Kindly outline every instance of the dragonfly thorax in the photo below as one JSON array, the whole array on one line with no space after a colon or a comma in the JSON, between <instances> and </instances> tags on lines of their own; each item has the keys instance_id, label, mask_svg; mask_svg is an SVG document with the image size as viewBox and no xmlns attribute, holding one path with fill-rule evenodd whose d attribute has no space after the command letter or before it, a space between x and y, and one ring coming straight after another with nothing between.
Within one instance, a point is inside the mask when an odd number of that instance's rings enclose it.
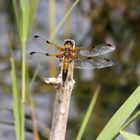
<instances>
[{"instance_id":1,"label":"dragonfly thorax","mask_svg":"<svg viewBox=\"0 0 140 140\"><path fill-rule=\"evenodd\" d=\"M64 50L68 52L70 51L70 48L65 48Z\"/></svg>"},{"instance_id":2,"label":"dragonfly thorax","mask_svg":"<svg viewBox=\"0 0 140 140\"><path fill-rule=\"evenodd\" d=\"M66 52L68 51L64 52L64 56L70 56L70 52Z\"/></svg>"}]
</instances>

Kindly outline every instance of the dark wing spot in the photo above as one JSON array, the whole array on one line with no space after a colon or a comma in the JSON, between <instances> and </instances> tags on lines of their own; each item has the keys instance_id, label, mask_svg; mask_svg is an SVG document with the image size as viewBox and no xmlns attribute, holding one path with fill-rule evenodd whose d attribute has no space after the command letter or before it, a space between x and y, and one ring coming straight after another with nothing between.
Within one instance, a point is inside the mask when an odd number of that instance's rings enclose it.
<instances>
[{"instance_id":1,"label":"dark wing spot","mask_svg":"<svg viewBox=\"0 0 140 140\"><path fill-rule=\"evenodd\" d=\"M109 44L105 44L110 47L113 45Z\"/></svg>"},{"instance_id":2,"label":"dark wing spot","mask_svg":"<svg viewBox=\"0 0 140 140\"><path fill-rule=\"evenodd\" d=\"M106 58L103 59L106 60L108 62L110 62L110 60Z\"/></svg>"},{"instance_id":3,"label":"dark wing spot","mask_svg":"<svg viewBox=\"0 0 140 140\"><path fill-rule=\"evenodd\" d=\"M51 43L47 40L46 39L46 43L50 44Z\"/></svg>"},{"instance_id":4,"label":"dark wing spot","mask_svg":"<svg viewBox=\"0 0 140 140\"><path fill-rule=\"evenodd\" d=\"M34 38L39 38L39 35L34 35Z\"/></svg>"},{"instance_id":5,"label":"dark wing spot","mask_svg":"<svg viewBox=\"0 0 140 140\"><path fill-rule=\"evenodd\" d=\"M44 54L47 56L49 56L49 54L47 53Z\"/></svg>"},{"instance_id":6,"label":"dark wing spot","mask_svg":"<svg viewBox=\"0 0 140 140\"><path fill-rule=\"evenodd\" d=\"M89 60L93 58L91 57L86 58Z\"/></svg>"},{"instance_id":7,"label":"dark wing spot","mask_svg":"<svg viewBox=\"0 0 140 140\"><path fill-rule=\"evenodd\" d=\"M30 56L31 55L35 54L35 52L30 52Z\"/></svg>"}]
</instances>

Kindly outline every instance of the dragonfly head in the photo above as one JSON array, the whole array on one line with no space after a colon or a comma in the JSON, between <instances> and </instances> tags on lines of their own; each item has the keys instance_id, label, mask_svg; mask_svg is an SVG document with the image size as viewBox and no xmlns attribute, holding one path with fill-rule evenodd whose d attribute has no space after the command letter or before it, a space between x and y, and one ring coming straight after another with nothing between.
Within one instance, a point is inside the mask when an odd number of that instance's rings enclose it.
<instances>
[{"instance_id":1,"label":"dragonfly head","mask_svg":"<svg viewBox=\"0 0 140 140\"><path fill-rule=\"evenodd\" d=\"M75 45L75 41L71 39L65 39L64 41L64 45L69 45L73 47L74 49Z\"/></svg>"}]
</instances>

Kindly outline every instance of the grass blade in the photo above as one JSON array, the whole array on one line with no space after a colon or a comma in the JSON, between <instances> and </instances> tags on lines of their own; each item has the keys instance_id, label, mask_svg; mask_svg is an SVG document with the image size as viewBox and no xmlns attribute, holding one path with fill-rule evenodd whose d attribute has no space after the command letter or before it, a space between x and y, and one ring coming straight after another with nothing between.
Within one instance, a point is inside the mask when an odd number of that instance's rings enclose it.
<instances>
[{"instance_id":1,"label":"grass blade","mask_svg":"<svg viewBox=\"0 0 140 140\"><path fill-rule=\"evenodd\" d=\"M27 0L20 0L21 11L22 15L21 26L21 31L22 35L21 40L23 42L25 42L27 39L29 28L29 1Z\"/></svg>"},{"instance_id":2,"label":"grass blade","mask_svg":"<svg viewBox=\"0 0 140 140\"><path fill-rule=\"evenodd\" d=\"M50 37L55 30L55 0L49 0L48 3L49 5L48 6L49 10L48 8L49 18L49 33Z\"/></svg>"},{"instance_id":3,"label":"grass blade","mask_svg":"<svg viewBox=\"0 0 140 140\"><path fill-rule=\"evenodd\" d=\"M125 139L126 140L140 140L140 136L137 135L126 131L120 131L120 133Z\"/></svg>"},{"instance_id":4,"label":"grass blade","mask_svg":"<svg viewBox=\"0 0 140 140\"><path fill-rule=\"evenodd\" d=\"M70 8L65 15L56 28L53 34L51 35L50 40L54 40L53 39L58 31L59 31L62 26L69 16L78 3L80 0L76 0Z\"/></svg>"},{"instance_id":5,"label":"grass blade","mask_svg":"<svg viewBox=\"0 0 140 140\"><path fill-rule=\"evenodd\" d=\"M21 38L21 34L20 25L20 19L18 13L18 8L16 0L13 0L13 8L16 22L18 33L19 34L19 38Z\"/></svg>"},{"instance_id":6,"label":"grass blade","mask_svg":"<svg viewBox=\"0 0 140 140\"><path fill-rule=\"evenodd\" d=\"M33 18L35 14L36 8L37 10L38 0L31 0L30 9L29 13L30 11L29 16L29 28L31 26L33 19Z\"/></svg>"},{"instance_id":7,"label":"grass blade","mask_svg":"<svg viewBox=\"0 0 140 140\"><path fill-rule=\"evenodd\" d=\"M49 36L51 36L55 30L55 0L49 0L48 3L48 7L49 7L48 11L49 15ZM56 77L56 72L57 74L56 70L55 61L53 57L50 61L49 72L51 77ZM55 40L55 37L54 37L52 41Z\"/></svg>"},{"instance_id":8,"label":"grass blade","mask_svg":"<svg viewBox=\"0 0 140 140\"><path fill-rule=\"evenodd\" d=\"M93 96L90 104L87 111L81 126L77 136L76 140L81 140L82 137L87 126L87 124L89 120L93 109L95 104L100 90L100 86L98 86L96 90L94 95Z\"/></svg>"},{"instance_id":9,"label":"grass blade","mask_svg":"<svg viewBox=\"0 0 140 140\"><path fill-rule=\"evenodd\" d=\"M139 105L140 101L140 86L137 87L137 88L132 94L120 108L113 116L105 127L100 134L97 139L98 140L110 140L112 139L119 133L120 129L125 122L133 111L134 111L137 106Z\"/></svg>"},{"instance_id":10,"label":"grass blade","mask_svg":"<svg viewBox=\"0 0 140 140\"><path fill-rule=\"evenodd\" d=\"M20 130L21 126L20 109L20 99L18 89L18 87L16 73L16 68L15 63L13 55L10 60L11 62L11 70L12 84L13 101L14 114L15 122L16 135L16 139L19 140L21 139L21 128Z\"/></svg>"},{"instance_id":11,"label":"grass blade","mask_svg":"<svg viewBox=\"0 0 140 140\"><path fill-rule=\"evenodd\" d=\"M16 129L16 134L17 140L25 140L24 129L25 123L25 103L27 88L27 84L26 79L27 81L26 74L27 76L26 65L26 43L28 36L29 32L29 28L31 24L35 10L37 6L38 0L32 0L30 9L29 6L30 6L29 3L31 1L27 0L20 0L20 8L21 8L19 12L20 13L18 16L17 1L15 0L13 0L13 6L15 14L15 18L17 23L17 27L18 29L19 35L22 51L22 104L19 96L14 95L12 96L16 96L16 100L15 98L14 103L15 108L19 107L17 108L19 109L14 109L19 111L19 115L16 111L15 114L15 124L17 123L18 127ZM16 69L16 68L14 69L14 64L13 66L14 57L11 61L12 65L12 77L13 81L17 80L18 79L14 79L14 72ZM13 94L15 94L15 84L18 84L14 82L13 83ZM18 122L17 120L16 118L18 118Z\"/></svg>"},{"instance_id":12,"label":"grass blade","mask_svg":"<svg viewBox=\"0 0 140 140\"><path fill-rule=\"evenodd\" d=\"M140 117L140 109L134 116L130 118L128 122L125 122L127 123L123 125L121 129L122 131L128 127L136 118L138 118L139 115Z\"/></svg>"}]
</instances>

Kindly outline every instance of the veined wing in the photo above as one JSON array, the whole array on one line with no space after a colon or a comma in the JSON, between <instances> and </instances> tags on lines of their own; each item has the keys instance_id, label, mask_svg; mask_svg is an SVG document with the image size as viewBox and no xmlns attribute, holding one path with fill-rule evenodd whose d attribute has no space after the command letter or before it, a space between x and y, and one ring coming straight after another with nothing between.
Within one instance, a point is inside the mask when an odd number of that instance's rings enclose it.
<instances>
[{"instance_id":1,"label":"veined wing","mask_svg":"<svg viewBox=\"0 0 140 140\"><path fill-rule=\"evenodd\" d=\"M34 71L37 75L41 77L41 79L43 79L49 75L49 67L51 63L55 64L56 67L59 67L60 66L60 62L58 58L57 60L56 58L58 54L50 54L42 52L30 52L27 56L28 59L27 60L28 65L33 66L35 68Z\"/></svg>"},{"instance_id":2,"label":"veined wing","mask_svg":"<svg viewBox=\"0 0 140 140\"><path fill-rule=\"evenodd\" d=\"M42 49L44 51L50 53L56 53L60 52L61 48L61 47L56 44L49 41L42 37L38 35L34 35L33 38L33 40L37 46L38 47Z\"/></svg>"},{"instance_id":3,"label":"veined wing","mask_svg":"<svg viewBox=\"0 0 140 140\"><path fill-rule=\"evenodd\" d=\"M76 54L79 55L87 56L92 57L102 55L112 51L116 48L110 44L102 44L100 45L94 46L90 48L76 48Z\"/></svg>"},{"instance_id":4,"label":"veined wing","mask_svg":"<svg viewBox=\"0 0 140 140\"><path fill-rule=\"evenodd\" d=\"M110 59L104 58L87 58L83 59L78 59L74 60L74 67L80 69L96 69L100 68L109 67L113 65L113 63Z\"/></svg>"},{"instance_id":5,"label":"veined wing","mask_svg":"<svg viewBox=\"0 0 140 140\"><path fill-rule=\"evenodd\" d=\"M28 58L34 61L35 63L46 64L52 59L54 58L58 58L58 55L60 54L52 54L41 52L31 52L28 54Z\"/></svg>"}]
</instances>

